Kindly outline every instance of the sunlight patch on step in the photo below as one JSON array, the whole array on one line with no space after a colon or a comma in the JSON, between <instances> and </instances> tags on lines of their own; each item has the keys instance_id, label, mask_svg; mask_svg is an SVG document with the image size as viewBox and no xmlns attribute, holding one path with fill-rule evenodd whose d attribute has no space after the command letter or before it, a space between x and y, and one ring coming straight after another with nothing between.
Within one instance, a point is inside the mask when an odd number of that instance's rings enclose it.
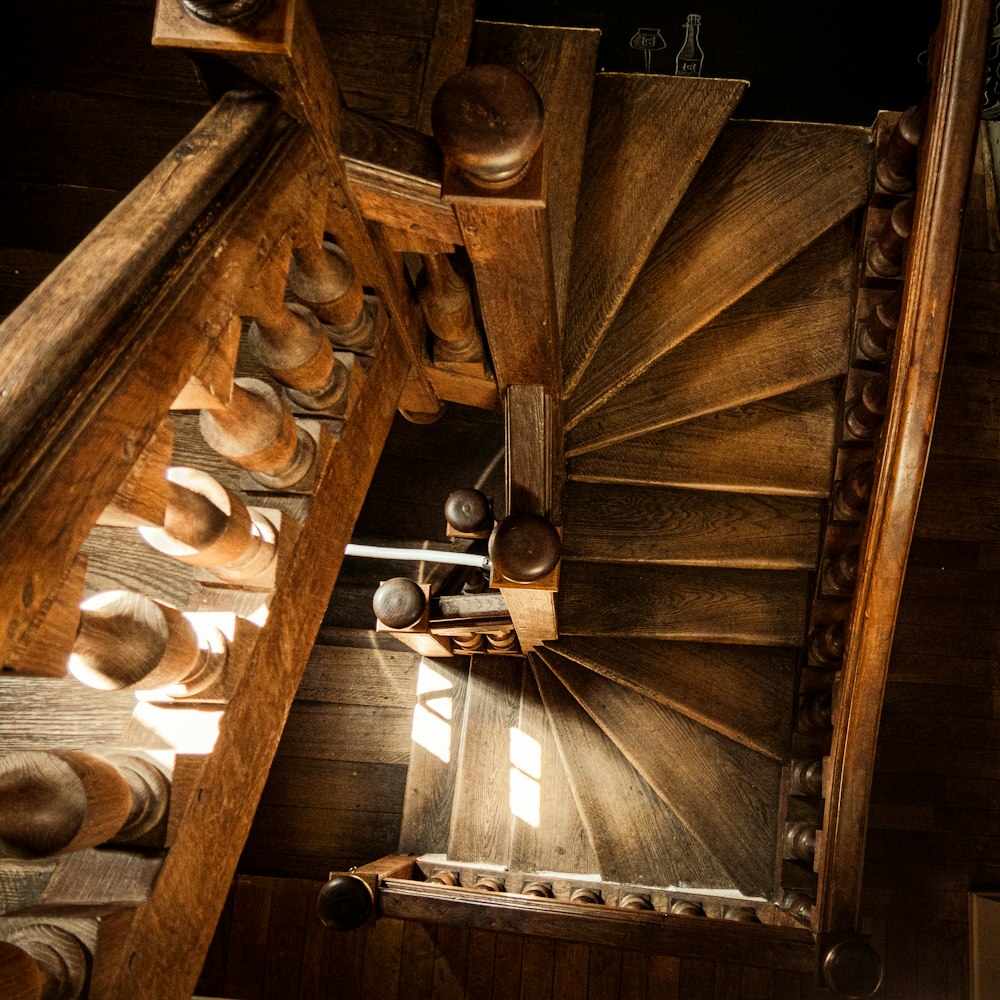
<instances>
[{"instance_id":1,"label":"sunlight patch on step","mask_svg":"<svg viewBox=\"0 0 1000 1000\"><path fill-rule=\"evenodd\" d=\"M422 659L418 666L417 689L417 703L414 707L411 734L411 740L445 763L449 763L451 756L453 699L451 694L453 683L441 674L427 660Z\"/></svg>"},{"instance_id":2,"label":"sunlight patch on step","mask_svg":"<svg viewBox=\"0 0 1000 1000\"><path fill-rule=\"evenodd\" d=\"M510 745L509 800L511 812L517 817L535 828L539 827L541 820L540 810L541 802L541 747L539 742L516 727L510 727Z\"/></svg>"}]
</instances>

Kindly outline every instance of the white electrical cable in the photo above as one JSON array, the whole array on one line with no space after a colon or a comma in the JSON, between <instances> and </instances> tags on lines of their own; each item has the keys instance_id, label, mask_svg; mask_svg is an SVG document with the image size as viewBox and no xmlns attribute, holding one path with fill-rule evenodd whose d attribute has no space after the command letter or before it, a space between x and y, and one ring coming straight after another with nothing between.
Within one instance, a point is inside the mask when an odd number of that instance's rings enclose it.
<instances>
[{"instance_id":1,"label":"white electrical cable","mask_svg":"<svg viewBox=\"0 0 1000 1000\"><path fill-rule=\"evenodd\" d=\"M350 543L345 546L345 555L365 558L391 560L424 561L469 566L488 570L492 564L488 556L457 552L410 548L400 548L363 545Z\"/></svg>"}]
</instances>

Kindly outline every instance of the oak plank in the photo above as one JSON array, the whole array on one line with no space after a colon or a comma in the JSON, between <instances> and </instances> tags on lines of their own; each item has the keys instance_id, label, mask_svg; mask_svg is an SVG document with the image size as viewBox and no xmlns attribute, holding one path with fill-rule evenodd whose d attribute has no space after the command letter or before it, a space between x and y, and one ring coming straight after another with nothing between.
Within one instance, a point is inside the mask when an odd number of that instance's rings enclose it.
<instances>
[{"instance_id":1,"label":"oak plank","mask_svg":"<svg viewBox=\"0 0 1000 1000\"><path fill-rule=\"evenodd\" d=\"M709 415L570 459L567 464L568 478L594 482L618 482L823 497L830 491L836 412L834 383L820 383L778 397Z\"/></svg>"},{"instance_id":2,"label":"oak plank","mask_svg":"<svg viewBox=\"0 0 1000 1000\"><path fill-rule=\"evenodd\" d=\"M500 981L508 977L508 970L500 968L500 979L495 978L496 968L498 934L487 930L473 929L469 932L467 973L465 987L465 995L487 997L493 995L495 982L499 986Z\"/></svg>"},{"instance_id":3,"label":"oak plank","mask_svg":"<svg viewBox=\"0 0 1000 1000\"><path fill-rule=\"evenodd\" d=\"M600 72L595 79L584 159L585 168L578 201L563 342L564 392L572 391L663 229L719 133L745 90L746 82ZM654 133L658 142L649 142Z\"/></svg>"},{"instance_id":4,"label":"oak plank","mask_svg":"<svg viewBox=\"0 0 1000 1000\"><path fill-rule=\"evenodd\" d=\"M270 909L275 880L242 875L237 878L230 924L230 934L225 983L225 992L252 1000L259 1000L262 996L263 978L266 965Z\"/></svg>"},{"instance_id":5,"label":"oak plank","mask_svg":"<svg viewBox=\"0 0 1000 1000\"><path fill-rule=\"evenodd\" d=\"M552 1000L554 993L555 961L557 942L542 938L526 938L523 944L520 1000Z\"/></svg>"},{"instance_id":6,"label":"oak plank","mask_svg":"<svg viewBox=\"0 0 1000 1000\"><path fill-rule=\"evenodd\" d=\"M363 960L362 996L371 1000L396 1000L402 973L401 964L401 952L405 925L403 921L392 919L380 919L367 926Z\"/></svg>"},{"instance_id":7,"label":"oak plank","mask_svg":"<svg viewBox=\"0 0 1000 1000\"><path fill-rule=\"evenodd\" d=\"M263 1000L295 1000L299 995L299 986L307 922L311 918L315 921L315 884L307 880L280 879L276 881L271 897L266 952L266 960L261 993Z\"/></svg>"},{"instance_id":8,"label":"oak plank","mask_svg":"<svg viewBox=\"0 0 1000 1000\"><path fill-rule=\"evenodd\" d=\"M401 966L403 973L400 978L398 1000L426 1000L430 995L433 982L435 951L435 930L433 926L413 921L405 921L401 951Z\"/></svg>"},{"instance_id":9,"label":"oak plank","mask_svg":"<svg viewBox=\"0 0 1000 1000\"><path fill-rule=\"evenodd\" d=\"M317 645L312 650L296 696L300 700L317 701L342 704L373 705L389 708L407 708L412 705L420 656L409 651L357 649Z\"/></svg>"},{"instance_id":10,"label":"oak plank","mask_svg":"<svg viewBox=\"0 0 1000 1000\"><path fill-rule=\"evenodd\" d=\"M436 929L436 950L433 973L432 1000L464 1000L470 932L467 927L442 925Z\"/></svg>"},{"instance_id":11,"label":"oak plank","mask_svg":"<svg viewBox=\"0 0 1000 1000\"><path fill-rule=\"evenodd\" d=\"M348 705L333 707L318 702L296 702L289 715L282 737L282 753L289 756L400 765L408 761L410 748L411 714L407 709Z\"/></svg>"}]
</instances>

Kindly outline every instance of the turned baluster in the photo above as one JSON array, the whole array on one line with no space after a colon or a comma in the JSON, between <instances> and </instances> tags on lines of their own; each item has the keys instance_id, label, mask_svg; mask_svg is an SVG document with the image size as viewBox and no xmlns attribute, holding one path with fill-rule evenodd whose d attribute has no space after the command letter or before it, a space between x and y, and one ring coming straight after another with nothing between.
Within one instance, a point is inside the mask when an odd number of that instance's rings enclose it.
<instances>
[{"instance_id":1,"label":"turned baluster","mask_svg":"<svg viewBox=\"0 0 1000 1000\"><path fill-rule=\"evenodd\" d=\"M570 900L593 905L603 905L604 901L602 896L599 890L589 887L580 887L573 890L570 895Z\"/></svg>"},{"instance_id":2,"label":"turned baluster","mask_svg":"<svg viewBox=\"0 0 1000 1000\"><path fill-rule=\"evenodd\" d=\"M821 968L824 982L836 995L853 1000L862 1000L875 994L881 986L883 971L880 956L865 939L857 938L847 938L830 944L822 957Z\"/></svg>"},{"instance_id":3,"label":"turned baluster","mask_svg":"<svg viewBox=\"0 0 1000 1000\"><path fill-rule=\"evenodd\" d=\"M451 531L457 535L484 538L488 536L494 525L494 518L490 500L480 491L473 488L464 488L451 492L445 502L444 514L446 522Z\"/></svg>"},{"instance_id":4,"label":"turned baluster","mask_svg":"<svg viewBox=\"0 0 1000 1000\"><path fill-rule=\"evenodd\" d=\"M511 627L487 633L486 638L491 648L499 650L513 650L517 648L518 643L516 631Z\"/></svg>"},{"instance_id":5,"label":"turned baluster","mask_svg":"<svg viewBox=\"0 0 1000 1000\"><path fill-rule=\"evenodd\" d=\"M705 913L703 907L698 903L694 901L685 899L675 899L670 902L669 911L672 915L687 917L704 917Z\"/></svg>"},{"instance_id":6,"label":"turned baluster","mask_svg":"<svg viewBox=\"0 0 1000 1000\"><path fill-rule=\"evenodd\" d=\"M520 894L541 898L553 898L552 888L550 884L538 881L533 881L525 884Z\"/></svg>"},{"instance_id":7,"label":"turned baluster","mask_svg":"<svg viewBox=\"0 0 1000 1000\"><path fill-rule=\"evenodd\" d=\"M205 441L216 451L248 472L255 480L268 487L278 489L290 487L301 481L311 471L316 453L314 440L297 425L294 416L271 386L260 380L248 378L235 379L230 404L224 408L200 411L200 429Z\"/></svg>"},{"instance_id":8,"label":"turned baluster","mask_svg":"<svg viewBox=\"0 0 1000 1000\"><path fill-rule=\"evenodd\" d=\"M0 812L0 857L37 858L81 850L113 840L132 841L151 831L161 820L167 805L168 785L156 767L142 759L123 754L107 759L79 751L18 751L0 760L0 800L5 806Z\"/></svg>"},{"instance_id":9,"label":"turned baluster","mask_svg":"<svg viewBox=\"0 0 1000 1000\"><path fill-rule=\"evenodd\" d=\"M797 759L791 762L789 770L789 795L821 797L823 792L822 781L822 761L818 759L811 760Z\"/></svg>"},{"instance_id":10,"label":"turned baluster","mask_svg":"<svg viewBox=\"0 0 1000 1000\"><path fill-rule=\"evenodd\" d=\"M727 906L723 908L722 920L745 923L761 923L755 910L751 907L735 906Z\"/></svg>"},{"instance_id":11,"label":"turned baluster","mask_svg":"<svg viewBox=\"0 0 1000 1000\"><path fill-rule=\"evenodd\" d=\"M386 581L380 585L373 598L373 610L377 618L386 628L397 631L409 628L417 624L424 615L427 607L427 596L422 588L410 579L399 577Z\"/></svg>"},{"instance_id":12,"label":"turned baluster","mask_svg":"<svg viewBox=\"0 0 1000 1000\"><path fill-rule=\"evenodd\" d=\"M649 896L635 893L629 893L622 896L618 904L619 908L634 910L652 911L654 908Z\"/></svg>"},{"instance_id":13,"label":"turned baluster","mask_svg":"<svg viewBox=\"0 0 1000 1000\"><path fill-rule=\"evenodd\" d=\"M864 462L857 466L843 479L837 485L834 496L834 511L841 520L859 520L867 509L874 481L874 463Z\"/></svg>"},{"instance_id":14,"label":"turned baluster","mask_svg":"<svg viewBox=\"0 0 1000 1000\"><path fill-rule=\"evenodd\" d=\"M39 921L7 933L5 941L0 942L0 995L7 1000L76 1000L84 995L90 961L89 951L76 936L64 928ZM13 966L13 982L8 979L9 971Z\"/></svg>"},{"instance_id":15,"label":"turned baluster","mask_svg":"<svg viewBox=\"0 0 1000 1000\"><path fill-rule=\"evenodd\" d=\"M817 627L810 636L809 647L810 658L812 662L825 665L838 663L842 660L845 643L845 624L839 621L823 626Z\"/></svg>"},{"instance_id":16,"label":"turned baluster","mask_svg":"<svg viewBox=\"0 0 1000 1000\"><path fill-rule=\"evenodd\" d=\"M436 362L465 362L481 360L483 354L482 345L474 314L470 290L465 280L455 271L445 253L424 254L424 265L417 282L417 294L428 325L435 337L433 356Z\"/></svg>"},{"instance_id":17,"label":"turned baluster","mask_svg":"<svg viewBox=\"0 0 1000 1000\"><path fill-rule=\"evenodd\" d=\"M859 351L870 360L881 363L887 362L890 356L902 306L902 290L897 288L878 297L870 314L858 323L857 339Z\"/></svg>"},{"instance_id":18,"label":"turned baluster","mask_svg":"<svg viewBox=\"0 0 1000 1000\"><path fill-rule=\"evenodd\" d=\"M927 100L903 112L894 127L882 156L877 163L875 176L880 188L891 194L902 194L912 190L914 183L919 145L926 122Z\"/></svg>"},{"instance_id":19,"label":"turned baluster","mask_svg":"<svg viewBox=\"0 0 1000 1000\"><path fill-rule=\"evenodd\" d=\"M832 695L828 692L814 692L800 698L798 717L799 728L806 732L817 732L830 729L832 725Z\"/></svg>"},{"instance_id":20,"label":"turned baluster","mask_svg":"<svg viewBox=\"0 0 1000 1000\"><path fill-rule=\"evenodd\" d=\"M248 340L258 358L276 380L285 387L288 398L305 409L320 411L328 409L343 401L347 391L349 377L346 367L335 356L330 341L323 332L318 319L304 306L274 302L267 295L261 296L248 331Z\"/></svg>"},{"instance_id":21,"label":"turned baluster","mask_svg":"<svg viewBox=\"0 0 1000 1000\"><path fill-rule=\"evenodd\" d=\"M900 202L892 211L878 236L869 246L867 254L867 264L873 274L886 278L896 277L901 273L906 249L912 228L915 201L912 195Z\"/></svg>"},{"instance_id":22,"label":"turned baluster","mask_svg":"<svg viewBox=\"0 0 1000 1000\"><path fill-rule=\"evenodd\" d=\"M459 873L451 870L439 870L432 873L426 880L427 883L443 885L449 887L455 887L461 885Z\"/></svg>"},{"instance_id":23,"label":"turned baluster","mask_svg":"<svg viewBox=\"0 0 1000 1000\"><path fill-rule=\"evenodd\" d=\"M471 632L458 635L452 635L452 640L453 646L466 652L471 653L483 650L486 644L486 636L482 633L473 633Z\"/></svg>"},{"instance_id":24,"label":"turned baluster","mask_svg":"<svg viewBox=\"0 0 1000 1000\"><path fill-rule=\"evenodd\" d=\"M794 891L786 891L781 898L780 906L793 917L807 924L811 924L815 906L815 901L803 893Z\"/></svg>"},{"instance_id":25,"label":"turned baluster","mask_svg":"<svg viewBox=\"0 0 1000 1000\"><path fill-rule=\"evenodd\" d=\"M502 878L495 876L487 876L483 875L476 878L473 888L488 892L499 893L505 892L505 883Z\"/></svg>"},{"instance_id":26,"label":"turned baluster","mask_svg":"<svg viewBox=\"0 0 1000 1000\"><path fill-rule=\"evenodd\" d=\"M190 622L178 610L138 594L120 591L97 594L82 605L80 624L69 662L69 669L81 682L91 687L107 690L160 690L171 697L184 697L199 694L220 679L227 657L226 638L217 630L207 631L202 644Z\"/></svg>"},{"instance_id":27,"label":"turned baluster","mask_svg":"<svg viewBox=\"0 0 1000 1000\"><path fill-rule=\"evenodd\" d=\"M508 580L520 583L529 583L548 576L558 564L561 553L561 542L558 532L547 518L533 513L521 513L506 517L497 525L490 537L488 548L496 572Z\"/></svg>"},{"instance_id":28,"label":"turned baluster","mask_svg":"<svg viewBox=\"0 0 1000 1000\"><path fill-rule=\"evenodd\" d=\"M372 311L365 305L363 289L351 263L342 249L334 243L309 241L295 247L288 277L288 288L327 325L327 333L338 346L350 347L363 345L371 339L374 326Z\"/></svg>"},{"instance_id":29,"label":"turned baluster","mask_svg":"<svg viewBox=\"0 0 1000 1000\"><path fill-rule=\"evenodd\" d=\"M883 423L888 399L888 378L884 375L875 375L865 381L860 393L848 407L845 417L845 422L848 430L856 439L871 440Z\"/></svg>"},{"instance_id":30,"label":"turned baluster","mask_svg":"<svg viewBox=\"0 0 1000 1000\"><path fill-rule=\"evenodd\" d=\"M796 821L786 825L783 842L785 858L801 861L812 865L815 858L816 830L814 825L804 821Z\"/></svg>"},{"instance_id":31,"label":"turned baluster","mask_svg":"<svg viewBox=\"0 0 1000 1000\"><path fill-rule=\"evenodd\" d=\"M856 583L859 566L860 550L858 546L853 546L833 556L826 562L823 573L823 586L824 592L839 596L849 596L853 591Z\"/></svg>"},{"instance_id":32,"label":"turned baluster","mask_svg":"<svg viewBox=\"0 0 1000 1000\"><path fill-rule=\"evenodd\" d=\"M141 527L138 532L154 548L188 564L208 569L221 579L235 582L249 580L259 576L270 568L276 556L276 532L274 526L260 513L250 511L241 499L204 471L184 467L172 467L167 473L169 488L165 519L162 527Z\"/></svg>"}]
</instances>

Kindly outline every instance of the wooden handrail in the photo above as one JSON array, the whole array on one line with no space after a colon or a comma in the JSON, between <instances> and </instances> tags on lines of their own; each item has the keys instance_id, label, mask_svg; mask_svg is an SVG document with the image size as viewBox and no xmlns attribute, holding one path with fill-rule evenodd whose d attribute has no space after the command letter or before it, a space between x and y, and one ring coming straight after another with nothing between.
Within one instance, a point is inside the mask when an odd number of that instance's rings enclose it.
<instances>
[{"instance_id":1,"label":"wooden handrail","mask_svg":"<svg viewBox=\"0 0 1000 1000\"><path fill-rule=\"evenodd\" d=\"M984 0L945 0L936 37L927 126L922 140L913 228L904 274L903 301L895 341L882 455L877 463L843 665L840 701L834 731L823 834L823 856L813 928L819 934L853 933L857 930L868 810L880 715L896 615L927 461L942 370L960 246L961 218L976 136L991 5Z\"/></svg>"}]
</instances>

